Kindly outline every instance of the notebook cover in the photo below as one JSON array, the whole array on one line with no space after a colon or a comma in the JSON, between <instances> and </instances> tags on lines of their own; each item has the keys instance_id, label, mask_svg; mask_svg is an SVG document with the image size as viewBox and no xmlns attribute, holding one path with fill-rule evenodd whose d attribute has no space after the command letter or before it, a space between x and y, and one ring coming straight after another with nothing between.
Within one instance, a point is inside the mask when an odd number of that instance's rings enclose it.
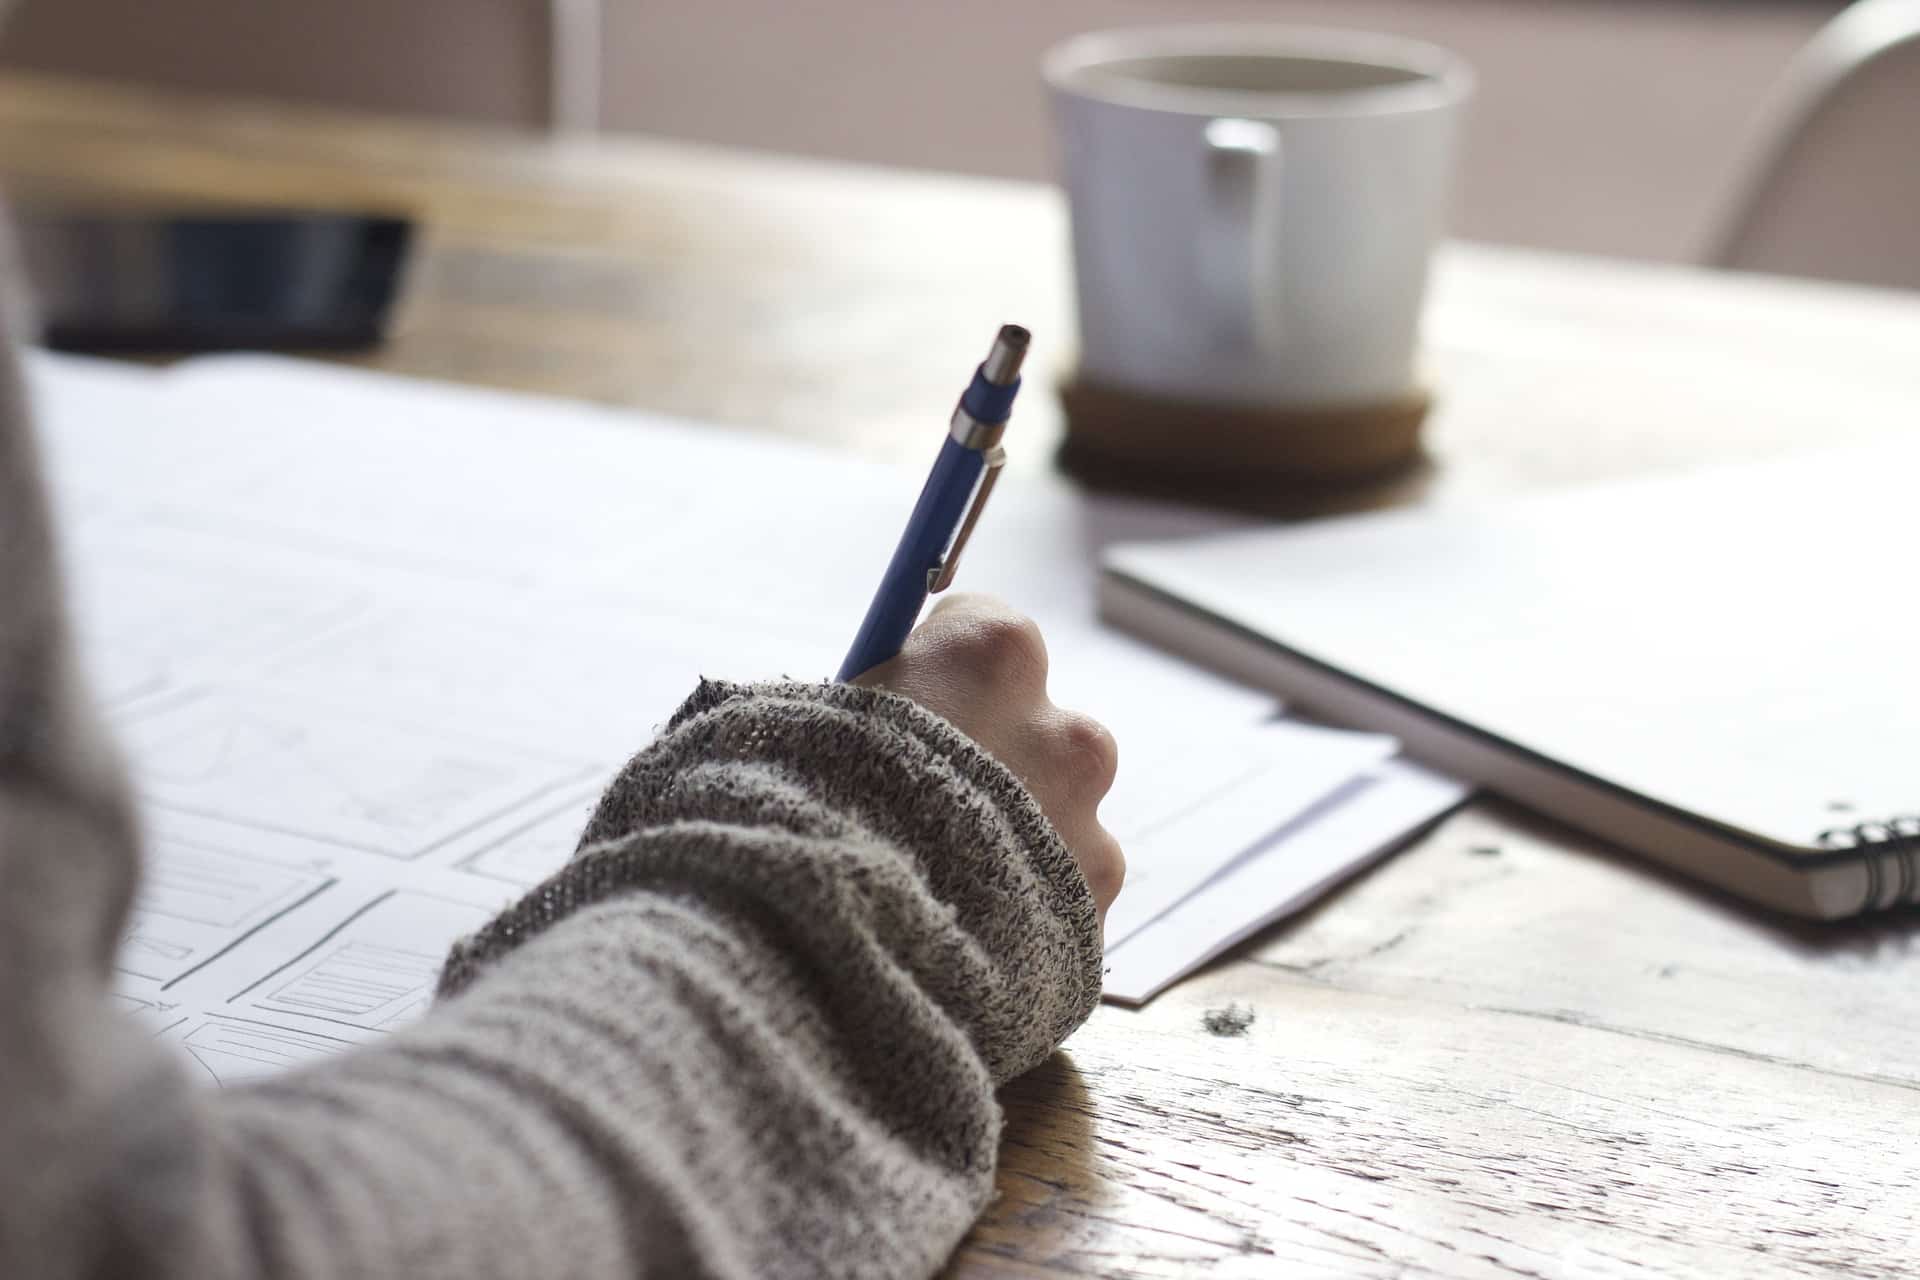
<instances>
[{"instance_id":1,"label":"notebook cover","mask_svg":"<svg viewBox=\"0 0 1920 1280\"><path fill-rule=\"evenodd\" d=\"M1920 606L1912 583L1920 526L1907 493L1920 458L1920 437L1905 434L1870 446L1551 493L1481 508L1384 514L1172 543L1120 545L1105 557L1109 573L1194 607L1199 629L1208 614L1311 661L1593 779L1720 827L1796 861L1868 839L1904 838L1920 803Z\"/></svg>"}]
</instances>

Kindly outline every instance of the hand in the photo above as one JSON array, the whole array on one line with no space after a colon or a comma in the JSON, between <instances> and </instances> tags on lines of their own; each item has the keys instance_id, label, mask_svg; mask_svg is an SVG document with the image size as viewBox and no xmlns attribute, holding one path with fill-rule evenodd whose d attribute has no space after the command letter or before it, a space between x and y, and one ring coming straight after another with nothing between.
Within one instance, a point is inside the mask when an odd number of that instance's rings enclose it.
<instances>
[{"instance_id":1,"label":"hand","mask_svg":"<svg viewBox=\"0 0 1920 1280\"><path fill-rule=\"evenodd\" d=\"M1102 922L1124 879L1125 861L1117 842L1099 823L1096 810L1114 780L1118 760L1115 739L1102 725L1087 716L1055 707L1046 695L1047 652L1037 625L989 596L959 595L944 599L909 637L899 656L860 675L852 683L902 694L953 723L1024 782L1073 855L1091 887Z\"/></svg>"}]
</instances>

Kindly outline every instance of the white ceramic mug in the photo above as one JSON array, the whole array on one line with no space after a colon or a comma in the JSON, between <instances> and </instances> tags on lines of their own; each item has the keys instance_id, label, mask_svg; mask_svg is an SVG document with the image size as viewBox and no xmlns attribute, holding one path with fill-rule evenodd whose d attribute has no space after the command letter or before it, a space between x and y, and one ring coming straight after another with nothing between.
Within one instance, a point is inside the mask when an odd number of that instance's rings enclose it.
<instances>
[{"instance_id":1,"label":"white ceramic mug","mask_svg":"<svg viewBox=\"0 0 1920 1280\"><path fill-rule=\"evenodd\" d=\"M1055 46L1045 59L1071 212L1082 343L1080 377L1093 385L1169 398L1290 409L1381 404L1414 391L1417 330L1432 250L1441 233L1459 117L1473 86L1465 62L1436 46L1371 34L1259 26L1197 25L1091 33Z\"/></svg>"}]
</instances>

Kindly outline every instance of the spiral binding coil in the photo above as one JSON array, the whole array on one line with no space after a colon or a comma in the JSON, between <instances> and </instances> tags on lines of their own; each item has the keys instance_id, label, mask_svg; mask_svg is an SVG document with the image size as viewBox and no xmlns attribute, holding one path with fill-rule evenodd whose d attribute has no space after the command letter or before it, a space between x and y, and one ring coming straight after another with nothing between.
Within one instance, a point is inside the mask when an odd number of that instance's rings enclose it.
<instances>
[{"instance_id":1,"label":"spiral binding coil","mask_svg":"<svg viewBox=\"0 0 1920 1280\"><path fill-rule=\"evenodd\" d=\"M1920 869L1916 869L1916 855L1920 853L1920 815L1900 815L1881 821L1862 822L1849 827L1835 827L1822 831L1816 839L1818 847L1836 852L1861 851L1867 874L1867 889L1863 910L1885 909L1919 901L1915 891L1920 889ZM1890 858L1896 878L1892 899L1882 906L1880 899L1886 884L1887 870L1885 864Z\"/></svg>"}]
</instances>

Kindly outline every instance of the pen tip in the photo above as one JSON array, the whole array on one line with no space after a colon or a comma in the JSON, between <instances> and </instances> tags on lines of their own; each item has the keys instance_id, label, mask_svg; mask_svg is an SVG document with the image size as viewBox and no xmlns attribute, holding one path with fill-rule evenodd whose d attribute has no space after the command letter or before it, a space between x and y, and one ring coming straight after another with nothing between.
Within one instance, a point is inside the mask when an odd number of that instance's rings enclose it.
<instances>
[{"instance_id":1,"label":"pen tip","mask_svg":"<svg viewBox=\"0 0 1920 1280\"><path fill-rule=\"evenodd\" d=\"M1017 377L1031 340L1031 333L1023 326L1008 324L1001 327L982 368L987 381L998 386L1010 385Z\"/></svg>"}]
</instances>

